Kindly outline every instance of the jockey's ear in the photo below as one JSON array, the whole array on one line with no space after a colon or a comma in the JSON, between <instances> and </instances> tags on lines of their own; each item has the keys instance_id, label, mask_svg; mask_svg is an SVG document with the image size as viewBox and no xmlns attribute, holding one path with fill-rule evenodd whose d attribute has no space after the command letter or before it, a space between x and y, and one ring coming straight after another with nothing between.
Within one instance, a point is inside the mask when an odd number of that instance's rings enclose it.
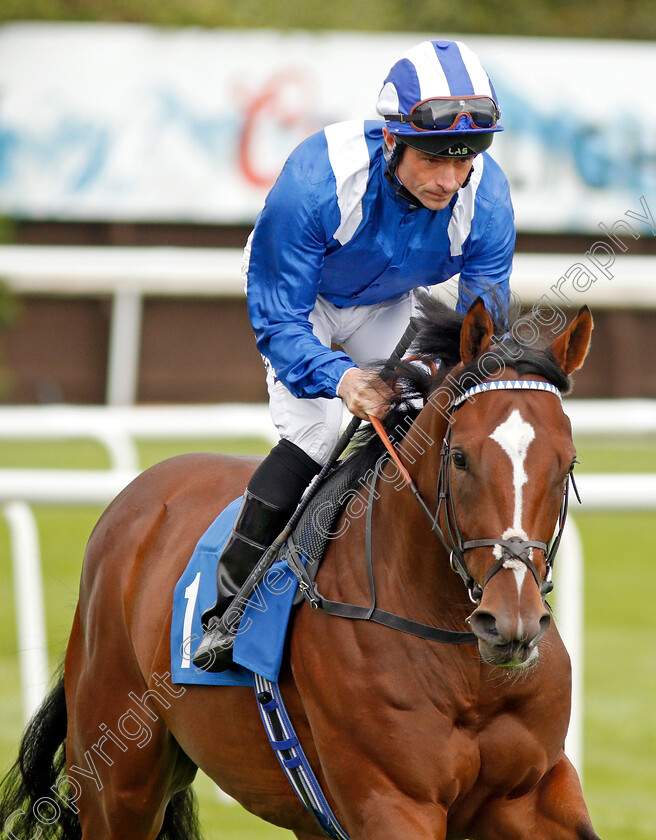
<instances>
[{"instance_id":1,"label":"jockey's ear","mask_svg":"<svg viewBox=\"0 0 656 840\"><path fill-rule=\"evenodd\" d=\"M558 336L552 343L550 348L561 369L568 375L579 369L583 364L589 349L591 334L593 327L593 320L589 308L583 305L575 318L565 331Z\"/></svg>"},{"instance_id":2,"label":"jockey's ear","mask_svg":"<svg viewBox=\"0 0 656 840\"><path fill-rule=\"evenodd\" d=\"M493 336L494 326L490 316L480 295L471 305L465 317L461 331L460 340L460 356L463 363L468 364L488 350Z\"/></svg>"}]
</instances>

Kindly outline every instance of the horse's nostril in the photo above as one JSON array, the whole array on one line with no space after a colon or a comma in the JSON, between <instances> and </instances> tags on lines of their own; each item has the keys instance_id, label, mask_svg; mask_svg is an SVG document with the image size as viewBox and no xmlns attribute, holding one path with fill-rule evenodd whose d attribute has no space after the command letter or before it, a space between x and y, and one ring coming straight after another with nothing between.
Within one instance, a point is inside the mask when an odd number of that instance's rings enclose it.
<instances>
[{"instance_id":1,"label":"horse's nostril","mask_svg":"<svg viewBox=\"0 0 656 840\"><path fill-rule=\"evenodd\" d=\"M471 625L473 630L477 637L490 644L498 644L501 640L501 636L498 627L496 618L490 613L480 609L475 611L471 617Z\"/></svg>"},{"instance_id":2,"label":"horse's nostril","mask_svg":"<svg viewBox=\"0 0 656 840\"><path fill-rule=\"evenodd\" d=\"M551 616L549 613L545 613L540 619L539 623L540 625L540 629L539 638L541 639L547 631L551 623Z\"/></svg>"}]
</instances>

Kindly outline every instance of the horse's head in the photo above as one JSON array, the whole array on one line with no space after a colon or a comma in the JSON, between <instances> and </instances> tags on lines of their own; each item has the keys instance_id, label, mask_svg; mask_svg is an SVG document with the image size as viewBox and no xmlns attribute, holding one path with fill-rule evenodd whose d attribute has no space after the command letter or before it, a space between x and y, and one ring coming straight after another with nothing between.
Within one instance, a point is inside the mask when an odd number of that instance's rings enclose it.
<instances>
[{"instance_id":1,"label":"horse's head","mask_svg":"<svg viewBox=\"0 0 656 840\"><path fill-rule=\"evenodd\" d=\"M552 619L544 598L551 588L551 564L565 515L568 484L575 457L569 421L562 408L560 394L571 373L582 366L589 344L593 320L587 308L582 308L569 327L545 350L525 349L518 342L504 341L494 345L492 321L480 299L473 304L463 322L460 337L460 362L447 378L453 401L442 452L438 497L438 518L442 538L451 552L452 567L461 574L477 607L468 620L478 639L480 654L487 663L504 667L522 667L538 660L538 646Z\"/></svg>"}]
</instances>

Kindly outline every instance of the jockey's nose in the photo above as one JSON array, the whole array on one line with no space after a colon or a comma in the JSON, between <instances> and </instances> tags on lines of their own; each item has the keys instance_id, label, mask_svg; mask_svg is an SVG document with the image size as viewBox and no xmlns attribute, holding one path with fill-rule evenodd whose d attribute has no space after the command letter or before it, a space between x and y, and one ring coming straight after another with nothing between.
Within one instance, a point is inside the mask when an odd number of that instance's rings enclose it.
<instances>
[{"instance_id":1,"label":"jockey's nose","mask_svg":"<svg viewBox=\"0 0 656 840\"><path fill-rule=\"evenodd\" d=\"M435 183L446 193L457 190L460 186L460 182L458 178L458 171L456 165L456 161L446 158L441 163L435 174Z\"/></svg>"}]
</instances>

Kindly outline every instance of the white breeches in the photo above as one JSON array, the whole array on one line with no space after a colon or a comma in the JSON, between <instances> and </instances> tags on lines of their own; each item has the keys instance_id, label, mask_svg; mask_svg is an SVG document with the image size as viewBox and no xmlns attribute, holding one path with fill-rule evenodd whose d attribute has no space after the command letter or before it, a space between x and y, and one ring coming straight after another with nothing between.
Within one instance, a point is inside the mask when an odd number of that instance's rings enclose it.
<instances>
[{"instance_id":1,"label":"white breeches","mask_svg":"<svg viewBox=\"0 0 656 840\"><path fill-rule=\"evenodd\" d=\"M327 348L334 343L339 345L362 370L375 364L386 361L395 348L408 325L413 309L413 293L409 292L395 299L371 306L358 306L340 309L319 296L310 317L314 334ZM321 465L327 461L339 437L343 416L343 404L340 398L301 399L294 397L280 381L274 381L274 373L270 364L265 359L271 416L281 438L290 440Z\"/></svg>"}]
</instances>

